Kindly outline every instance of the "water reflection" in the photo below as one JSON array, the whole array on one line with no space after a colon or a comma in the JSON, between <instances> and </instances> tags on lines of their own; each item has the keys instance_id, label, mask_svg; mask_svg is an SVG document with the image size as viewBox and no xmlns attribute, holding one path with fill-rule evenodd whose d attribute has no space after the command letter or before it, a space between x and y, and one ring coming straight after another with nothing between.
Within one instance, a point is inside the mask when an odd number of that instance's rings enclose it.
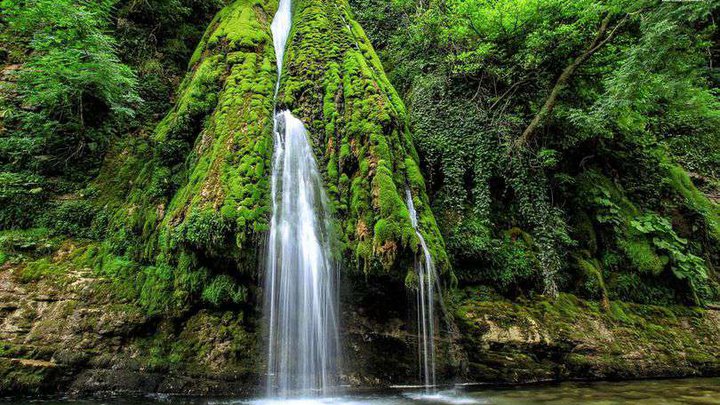
<instances>
[{"instance_id":1,"label":"water reflection","mask_svg":"<svg viewBox=\"0 0 720 405\"><path fill-rule=\"evenodd\" d=\"M290 399L265 399L253 401L233 399L184 398L169 396L157 396L141 398L121 398L105 400L88 400L84 401L66 400L43 401L37 400L0 400L0 404L79 405L138 405L142 404L155 405L273 405L277 404L302 405L354 405L358 404L379 405L487 404L492 405L575 405L579 404L600 405L677 405L681 404L698 405L720 404L720 378L697 379L631 381L625 382L573 383L539 386L527 386L506 388L461 387L432 394L427 394L422 390L408 392L401 390L379 393L326 398Z\"/></svg>"}]
</instances>

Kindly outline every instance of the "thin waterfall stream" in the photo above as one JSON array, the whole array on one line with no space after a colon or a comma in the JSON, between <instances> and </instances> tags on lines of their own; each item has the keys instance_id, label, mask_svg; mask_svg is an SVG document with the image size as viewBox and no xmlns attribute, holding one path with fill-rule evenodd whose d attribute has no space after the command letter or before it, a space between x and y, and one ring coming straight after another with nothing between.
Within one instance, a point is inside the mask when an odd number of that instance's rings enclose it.
<instances>
[{"instance_id":1,"label":"thin waterfall stream","mask_svg":"<svg viewBox=\"0 0 720 405\"><path fill-rule=\"evenodd\" d=\"M331 259L331 230L329 205L304 124L288 110L277 112L277 104L274 113L274 150L271 185L272 213L268 243L266 269L266 317L268 321L268 367L267 396L286 398L291 395L327 395L330 389L337 384L339 347L338 322L337 267ZM271 26L276 54L278 77L275 92L276 99L280 88L285 50L292 26L292 0L281 0Z\"/></svg>"},{"instance_id":2,"label":"thin waterfall stream","mask_svg":"<svg viewBox=\"0 0 720 405\"><path fill-rule=\"evenodd\" d=\"M439 281L432 256L424 238L419 230L419 225L411 191L407 188L406 193L407 205L412 225L419 239L423 253L421 260L416 259L415 265L418 281L416 297L417 301L418 359L423 383L427 392L435 389L436 385L435 331L435 305L436 285ZM439 292L439 284L436 292Z\"/></svg>"}]
</instances>

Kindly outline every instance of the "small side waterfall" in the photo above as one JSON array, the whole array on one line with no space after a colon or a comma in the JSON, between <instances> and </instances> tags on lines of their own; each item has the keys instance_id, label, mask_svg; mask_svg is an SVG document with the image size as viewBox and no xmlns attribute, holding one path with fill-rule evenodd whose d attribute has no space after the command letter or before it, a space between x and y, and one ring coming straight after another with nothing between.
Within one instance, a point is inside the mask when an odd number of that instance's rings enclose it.
<instances>
[{"instance_id":1,"label":"small side waterfall","mask_svg":"<svg viewBox=\"0 0 720 405\"><path fill-rule=\"evenodd\" d=\"M417 214L411 192L408 188L406 194L407 205L412 225L419 239L423 252L422 260L416 259L415 267L418 279L417 300L418 355L419 362L425 388L428 392L436 387L435 354L435 317L434 302L438 277L433 260L424 238L419 230Z\"/></svg>"},{"instance_id":2,"label":"small side waterfall","mask_svg":"<svg viewBox=\"0 0 720 405\"><path fill-rule=\"evenodd\" d=\"M275 112L274 127L275 146L271 182L272 205L273 209L267 250L266 277L266 317L268 321L268 369L267 396L285 398L291 395L325 395L336 382L338 349L339 345L337 316L338 299L336 288L337 270L330 258L330 214L328 202L304 124L289 111ZM272 29L277 58L278 80L276 87L276 97L279 90L285 50L292 24L292 5L290 0L281 0L272 25Z\"/></svg>"}]
</instances>

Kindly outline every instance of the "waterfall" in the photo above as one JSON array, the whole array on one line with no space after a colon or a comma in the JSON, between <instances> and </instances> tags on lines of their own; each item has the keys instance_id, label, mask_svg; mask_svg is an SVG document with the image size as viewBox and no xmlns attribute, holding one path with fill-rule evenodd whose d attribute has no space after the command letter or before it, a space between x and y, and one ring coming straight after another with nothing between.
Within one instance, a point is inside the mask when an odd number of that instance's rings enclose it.
<instances>
[{"instance_id":1,"label":"waterfall","mask_svg":"<svg viewBox=\"0 0 720 405\"><path fill-rule=\"evenodd\" d=\"M435 356L435 327L434 302L436 287L438 279L433 260L424 238L419 230L417 214L411 192L408 188L406 192L407 205L412 225L419 239L423 253L421 260L416 259L415 266L418 279L417 296L418 361L425 388L428 392L436 387Z\"/></svg>"},{"instance_id":2,"label":"waterfall","mask_svg":"<svg viewBox=\"0 0 720 405\"><path fill-rule=\"evenodd\" d=\"M336 289L337 269L330 257L330 209L304 124L288 110L278 112L274 110L274 150L271 185L272 213L267 251L266 276L266 316L268 323L268 373L267 388L268 396L286 397L290 395L325 395L336 382L339 347L337 312L338 298ZM290 0L281 0L271 27L277 59L278 79L275 92L276 98L279 90L285 50L292 24L292 5Z\"/></svg>"}]
</instances>

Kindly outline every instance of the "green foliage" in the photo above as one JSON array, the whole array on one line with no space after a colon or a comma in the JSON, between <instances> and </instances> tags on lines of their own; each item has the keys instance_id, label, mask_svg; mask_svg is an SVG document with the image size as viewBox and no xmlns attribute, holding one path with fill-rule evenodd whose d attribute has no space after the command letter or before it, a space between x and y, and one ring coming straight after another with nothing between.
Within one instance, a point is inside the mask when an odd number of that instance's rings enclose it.
<instances>
[{"instance_id":1,"label":"green foliage","mask_svg":"<svg viewBox=\"0 0 720 405\"><path fill-rule=\"evenodd\" d=\"M117 55L116 40L109 34L114 1L60 0L5 0L0 7L3 23L0 27L0 42L12 44L13 51L8 62L17 63L3 73L3 85L0 103L0 229L51 226L45 223L56 221L48 211L56 211L54 198L64 199L82 189L95 174L106 148L117 133L131 128L135 111L141 100L137 95L135 74ZM85 217L82 227L89 223ZM66 223L59 232L65 232Z\"/></svg>"},{"instance_id":2,"label":"green foliage","mask_svg":"<svg viewBox=\"0 0 720 405\"><path fill-rule=\"evenodd\" d=\"M413 132L435 211L459 280L468 284L487 283L512 296L537 291L551 292L554 285L601 300L609 297L644 301L707 300L715 284L717 207L703 192L716 193L715 167L719 112L716 85L708 68L718 58L709 50L718 30L711 17L718 7L710 2L670 3L614 1L601 3L591 1L567 2L561 0L493 1L442 0L437 2L352 0L355 12L379 47L391 81L402 90L408 102ZM521 228L531 235L535 274L526 265L507 270L513 261L499 260L497 246L507 246L499 229ZM532 143L522 150L507 151L546 101L562 72L578 60L582 62L559 91L553 113L543 119ZM671 228L646 233L630 224L649 215L674 219ZM586 60L578 59L594 40L604 19L609 25ZM516 288L504 288L515 272L521 281ZM698 188L684 169L694 170L693 180L700 178L704 188ZM608 177L593 175L599 169Z\"/></svg>"},{"instance_id":3,"label":"green foliage","mask_svg":"<svg viewBox=\"0 0 720 405\"><path fill-rule=\"evenodd\" d=\"M18 111L21 131L29 137L41 137L46 151L56 159L72 157L96 150L107 143L112 123L119 123L133 116L133 107L140 101L135 91L136 79L131 69L120 61L116 54L114 39L105 33L114 1L36 0L5 0L2 5L7 24L5 35L17 37L26 42L31 55L17 74L18 91L23 103L31 108L25 111Z\"/></svg>"},{"instance_id":4,"label":"green foliage","mask_svg":"<svg viewBox=\"0 0 720 405\"><path fill-rule=\"evenodd\" d=\"M484 272L487 278L483 281L495 287L498 291L512 296L524 290L530 289L537 281L540 265L536 251L537 247L529 234L515 228L506 232L502 241L491 253L492 263Z\"/></svg>"},{"instance_id":5,"label":"green foliage","mask_svg":"<svg viewBox=\"0 0 720 405\"><path fill-rule=\"evenodd\" d=\"M245 287L239 286L237 284L233 279L226 275L222 275L213 279L213 281L202 291L202 299L215 305L221 305L226 301L233 303L241 303L245 302L247 295Z\"/></svg>"}]
</instances>

